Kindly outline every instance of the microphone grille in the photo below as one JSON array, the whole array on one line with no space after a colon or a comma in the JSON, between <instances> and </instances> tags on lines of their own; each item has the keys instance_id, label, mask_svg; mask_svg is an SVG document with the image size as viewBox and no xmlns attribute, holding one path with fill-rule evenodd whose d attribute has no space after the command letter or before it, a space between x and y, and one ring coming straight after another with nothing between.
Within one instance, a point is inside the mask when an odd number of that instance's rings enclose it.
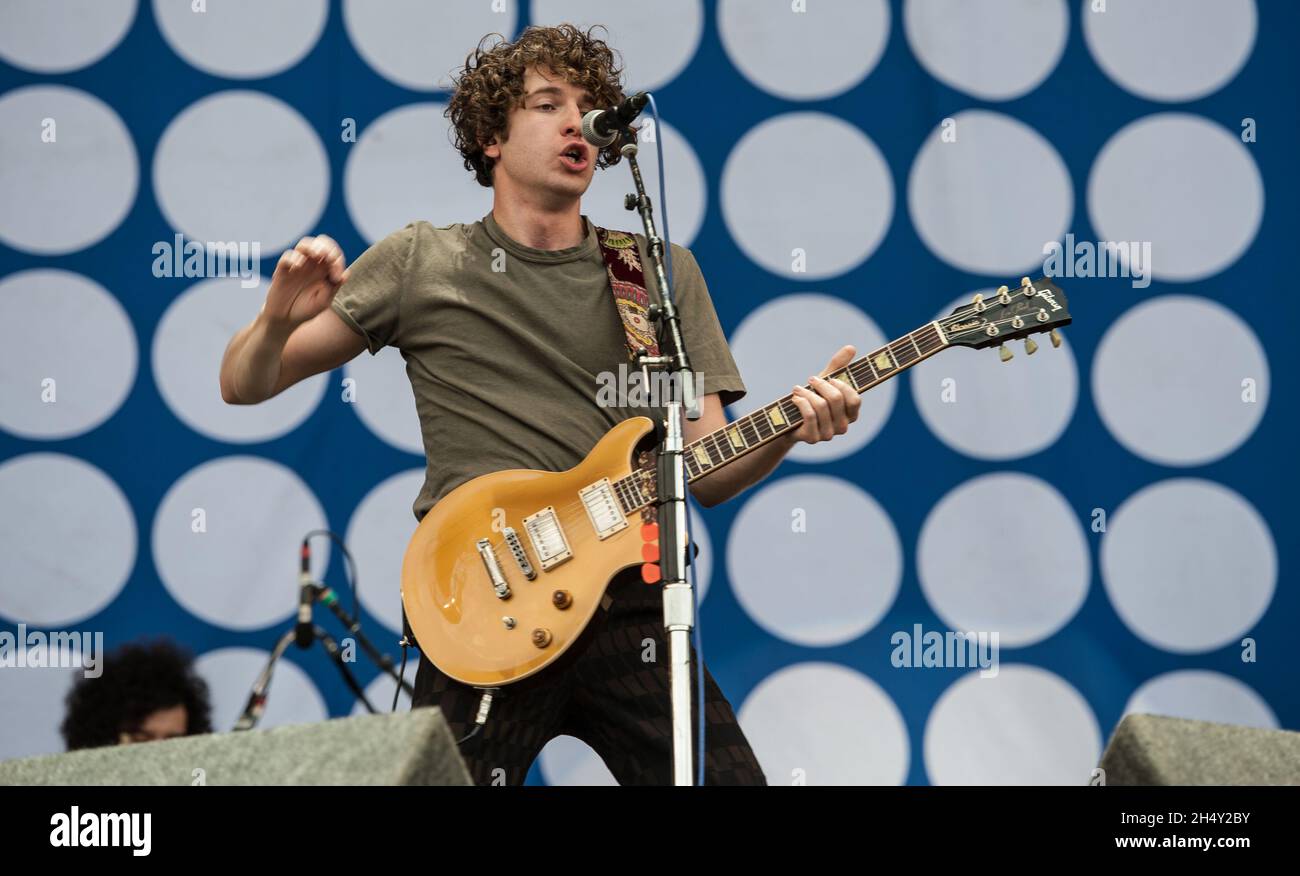
<instances>
[{"instance_id":1,"label":"microphone grille","mask_svg":"<svg viewBox=\"0 0 1300 876\"><path fill-rule=\"evenodd\" d=\"M596 122L601 116L604 110L591 110L583 116L581 127L582 136L587 142L599 148L603 148L610 145L617 137L616 132L605 135L598 133L595 127Z\"/></svg>"}]
</instances>

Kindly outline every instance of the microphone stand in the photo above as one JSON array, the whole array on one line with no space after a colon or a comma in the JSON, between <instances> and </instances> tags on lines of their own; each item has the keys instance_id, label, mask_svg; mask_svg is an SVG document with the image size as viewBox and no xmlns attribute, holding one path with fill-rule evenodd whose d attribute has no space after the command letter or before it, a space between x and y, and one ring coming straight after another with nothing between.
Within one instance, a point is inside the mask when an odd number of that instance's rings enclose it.
<instances>
[{"instance_id":1,"label":"microphone stand","mask_svg":"<svg viewBox=\"0 0 1300 876\"><path fill-rule=\"evenodd\" d=\"M284 633L278 641L266 665L254 684L244 710L232 729L236 731L249 730L256 726L264 711L274 667L290 645L296 643L301 647L309 647L312 641L320 641L348 687L371 714L376 712L349 667L335 640L318 625L312 624L305 646L300 621ZM360 630L360 626L338 603L336 594L327 586L304 576L303 586L310 588L313 604L317 601L323 602L355 638L365 654L384 672L394 679L409 696L413 696L413 687L399 676L390 657L380 652Z\"/></svg>"},{"instance_id":2,"label":"microphone stand","mask_svg":"<svg viewBox=\"0 0 1300 876\"><path fill-rule=\"evenodd\" d=\"M685 573L687 538L686 480L683 452L683 408L693 420L700 416L691 367L680 328L680 318L663 267L663 240L657 235L652 208L636 158L638 150L635 134L624 129L620 153L628 162L637 192L625 195L625 209L639 211L648 245L648 264L654 272L662 303L658 308L658 319L663 321L672 353L655 357L642 353L637 360L649 387L649 369L656 366L677 375L682 398L673 393L665 406L666 417L657 456L658 476L657 490L661 572L663 583L664 626L669 639L673 742L673 780L675 785L694 785L691 707L691 661L690 638L694 623L694 597Z\"/></svg>"}]
</instances>

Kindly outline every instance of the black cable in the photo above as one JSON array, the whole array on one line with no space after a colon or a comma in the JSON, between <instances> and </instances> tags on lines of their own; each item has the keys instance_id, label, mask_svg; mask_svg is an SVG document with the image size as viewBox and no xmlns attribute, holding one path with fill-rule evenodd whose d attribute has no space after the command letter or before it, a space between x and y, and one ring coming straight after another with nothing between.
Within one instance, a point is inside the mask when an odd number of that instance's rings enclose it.
<instances>
[{"instance_id":1,"label":"black cable","mask_svg":"<svg viewBox=\"0 0 1300 876\"><path fill-rule=\"evenodd\" d=\"M308 532L304 537L305 542L316 536L323 535L328 537L338 545L345 558L345 570L349 585L353 595L353 601L351 614L360 629L361 619L359 611L359 581L353 558L342 538L331 530L325 529L317 529Z\"/></svg>"}]
</instances>

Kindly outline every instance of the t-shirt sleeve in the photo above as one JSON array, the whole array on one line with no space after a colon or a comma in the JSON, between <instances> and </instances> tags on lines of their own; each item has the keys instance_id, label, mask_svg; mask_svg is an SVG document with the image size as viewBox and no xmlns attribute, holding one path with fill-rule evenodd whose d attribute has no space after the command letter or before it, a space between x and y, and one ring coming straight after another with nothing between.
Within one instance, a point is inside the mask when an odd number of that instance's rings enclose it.
<instances>
[{"instance_id":1,"label":"t-shirt sleeve","mask_svg":"<svg viewBox=\"0 0 1300 876\"><path fill-rule=\"evenodd\" d=\"M403 228L390 234L367 249L348 267L349 277L336 294L331 304L332 309L351 328L366 339L368 351L374 355L387 345L399 346L401 328L400 309L402 294L407 284L407 273L419 223L414 221Z\"/></svg>"},{"instance_id":2,"label":"t-shirt sleeve","mask_svg":"<svg viewBox=\"0 0 1300 876\"><path fill-rule=\"evenodd\" d=\"M731 352L724 332L720 324L704 278L696 259L689 249L673 244L672 248L674 273L673 279L677 305L680 313L687 348L693 370L702 375L703 388L700 395L718 393L723 406L731 405L745 396L747 390Z\"/></svg>"}]
</instances>

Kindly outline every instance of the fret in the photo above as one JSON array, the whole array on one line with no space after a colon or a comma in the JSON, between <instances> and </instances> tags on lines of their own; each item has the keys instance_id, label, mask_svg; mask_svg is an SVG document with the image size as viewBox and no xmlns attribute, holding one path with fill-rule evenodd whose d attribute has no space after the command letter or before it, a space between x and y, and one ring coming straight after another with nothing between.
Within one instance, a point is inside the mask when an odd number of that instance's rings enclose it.
<instances>
[{"instance_id":1,"label":"fret","mask_svg":"<svg viewBox=\"0 0 1300 876\"><path fill-rule=\"evenodd\" d=\"M713 443L713 448L720 463L730 461L735 455L730 447L729 442L724 441L717 431L709 436Z\"/></svg>"},{"instance_id":2,"label":"fret","mask_svg":"<svg viewBox=\"0 0 1300 876\"><path fill-rule=\"evenodd\" d=\"M904 347L901 351L896 349L897 345L902 344L904 340L900 339L890 343L887 348L892 356L896 365L900 370L917 361L912 357L912 353Z\"/></svg>"},{"instance_id":3,"label":"fret","mask_svg":"<svg viewBox=\"0 0 1300 876\"><path fill-rule=\"evenodd\" d=\"M913 346L916 350L918 358L924 358L924 354L921 349L914 336L914 333L909 333L907 337L912 342Z\"/></svg>"},{"instance_id":4,"label":"fret","mask_svg":"<svg viewBox=\"0 0 1300 876\"><path fill-rule=\"evenodd\" d=\"M752 420L754 430L760 442L765 441L775 436L776 433L768 416L765 408L758 417L752 414L746 418Z\"/></svg>"},{"instance_id":5,"label":"fret","mask_svg":"<svg viewBox=\"0 0 1300 876\"><path fill-rule=\"evenodd\" d=\"M726 428L727 436L730 441L731 447L738 452L748 449L748 444L745 440L738 425L734 424Z\"/></svg>"},{"instance_id":6,"label":"fret","mask_svg":"<svg viewBox=\"0 0 1300 876\"><path fill-rule=\"evenodd\" d=\"M683 458L688 480L695 477L700 475L699 464L693 455L689 452L683 452Z\"/></svg>"},{"instance_id":7,"label":"fret","mask_svg":"<svg viewBox=\"0 0 1300 876\"><path fill-rule=\"evenodd\" d=\"M873 385L877 383L882 379L879 372L873 362L873 358L879 353L873 353L863 359L864 363L871 374L871 380L869 385Z\"/></svg>"}]
</instances>

